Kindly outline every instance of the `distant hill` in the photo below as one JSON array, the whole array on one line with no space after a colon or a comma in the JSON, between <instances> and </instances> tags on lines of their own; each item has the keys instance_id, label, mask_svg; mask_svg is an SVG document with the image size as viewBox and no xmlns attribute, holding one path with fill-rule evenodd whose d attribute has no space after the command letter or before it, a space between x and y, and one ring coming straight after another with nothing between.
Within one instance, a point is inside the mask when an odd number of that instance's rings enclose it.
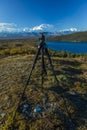
<instances>
[{"instance_id":1,"label":"distant hill","mask_svg":"<svg viewBox=\"0 0 87 130\"><path fill-rule=\"evenodd\" d=\"M87 42L87 31L81 32L75 31L75 30L71 28L70 30L66 30L57 32L48 32L50 31L46 32L45 31L46 40L51 41L66 41L79 42L79 41L83 42ZM23 31L19 32L0 32L0 39L27 39L27 38L31 39L35 39L36 37L36 39L40 37L40 32L39 31L35 31L27 32L28 31L24 32Z\"/></svg>"},{"instance_id":2,"label":"distant hill","mask_svg":"<svg viewBox=\"0 0 87 130\"><path fill-rule=\"evenodd\" d=\"M71 34L58 36L54 36L47 38L47 40L56 41L66 41L79 42L79 41L83 42L87 42L87 31L83 32L79 32Z\"/></svg>"}]
</instances>

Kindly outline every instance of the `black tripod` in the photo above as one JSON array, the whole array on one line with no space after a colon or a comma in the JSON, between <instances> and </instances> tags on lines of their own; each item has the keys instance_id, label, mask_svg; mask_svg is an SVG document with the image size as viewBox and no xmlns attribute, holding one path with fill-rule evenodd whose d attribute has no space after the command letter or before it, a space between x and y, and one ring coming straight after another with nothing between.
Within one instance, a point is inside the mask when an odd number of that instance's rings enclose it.
<instances>
[{"instance_id":1,"label":"black tripod","mask_svg":"<svg viewBox=\"0 0 87 130\"><path fill-rule=\"evenodd\" d=\"M28 84L32 74L32 72L34 68L37 61L38 57L40 53L41 50L42 58L42 75L41 73L42 79L42 83L41 84L43 88L43 83L44 73L47 74L44 60L44 54L46 54L48 58L51 68L52 71L55 79L58 84L58 80L55 73L53 65L51 59L50 55L46 46L45 39L45 37L42 32L42 37L38 39L41 41L38 47L38 50L35 58L30 72L28 82Z\"/></svg>"},{"instance_id":2,"label":"black tripod","mask_svg":"<svg viewBox=\"0 0 87 130\"><path fill-rule=\"evenodd\" d=\"M23 91L19 101L18 104L18 105L14 114L13 119L13 123L16 115L16 113L20 105L22 99L23 99L28 83L29 85L30 80L33 70L35 67L35 65L37 61L38 57L41 51L42 57L41 55L42 59L42 74L41 72L42 79L41 83L43 87L44 72L46 74L47 73L46 70L44 59L44 54L46 54L51 67L51 69L53 73L55 79L58 85L58 80L55 73L54 68L52 64L51 58L45 43L45 37L42 32L42 37L38 40L40 40L40 43L38 47L38 51L37 52L32 66L30 71L28 79L26 83Z\"/></svg>"}]
</instances>

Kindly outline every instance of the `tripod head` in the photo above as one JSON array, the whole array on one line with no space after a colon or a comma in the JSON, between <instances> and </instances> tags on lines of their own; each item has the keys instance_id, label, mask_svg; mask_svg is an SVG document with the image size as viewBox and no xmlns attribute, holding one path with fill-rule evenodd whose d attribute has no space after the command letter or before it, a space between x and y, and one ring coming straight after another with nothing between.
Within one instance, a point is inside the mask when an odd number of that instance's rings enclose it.
<instances>
[{"instance_id":1,"label":"tripod head","mask_svg":"<svg viewBox=\"0 0 87 130\"><path fill-rule=\"evenodd\" d=\"M44 33L39 33L41 34L41 38L40 36L39 40L42 44L43 43L45 42L45 37Z\"/></svg>"},{"instance_id":2,"label":"tripod head","mask_svg":"<svg viewBox=\"0 0 87 130\"><path fill-rule=\"evenodd\" d=\"M39 34L41 34L41 37L39 39L40 43L38 45L38 49L40 46L44 46L45 44L45 37L44 32Z\"/></svg>"}]
</instances>

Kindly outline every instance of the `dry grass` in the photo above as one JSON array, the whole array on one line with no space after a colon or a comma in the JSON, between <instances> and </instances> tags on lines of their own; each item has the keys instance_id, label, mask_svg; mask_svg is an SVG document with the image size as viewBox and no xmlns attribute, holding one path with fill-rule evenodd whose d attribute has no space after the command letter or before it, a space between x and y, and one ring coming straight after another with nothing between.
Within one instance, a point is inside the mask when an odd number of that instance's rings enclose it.
<instances>
[{"instance_id":1,"label":"dry grass","mask_svg":"<svg viewBox=\"0 0 87 130\"><path fill-rule=\"evenodd\" d=\"M48 108L47 110L42 112L40 116L36 118L32 117L27 120L26 120L22 114L17 113L15 127L18 127L17 130L29 130L27 129L34 130L61 130L59 129L66 130L72 129L82 130L86 130L87 128L87 67L87 61L85 61L83 57L69 58L61 58L52 56L52 59L57 77L61 86L55 84L53 75L49 68L50 68L49 64L48 63L47 58L45 58L46 64L47 67L48 65L47 74L48 74L44 79L44 87L42 90L41 81L41 63L40 56L34 70L31 78L30 85L28 85L26 92L27 99L33 111L33 110L37 104L41 106L43 106L43 99L47 97L48 99L46 105ZM12 56L12 55L0 59L0 114L4 112L7 114L2 118L0 115L0 130L6 130L11 122L12 116L19 99L25 84L28 78L29 72L32 65L35 54L34 53L32 54L17 54ZM21 119L19 118L23 118L23 120Z\"/></svg>"}]
</instances>

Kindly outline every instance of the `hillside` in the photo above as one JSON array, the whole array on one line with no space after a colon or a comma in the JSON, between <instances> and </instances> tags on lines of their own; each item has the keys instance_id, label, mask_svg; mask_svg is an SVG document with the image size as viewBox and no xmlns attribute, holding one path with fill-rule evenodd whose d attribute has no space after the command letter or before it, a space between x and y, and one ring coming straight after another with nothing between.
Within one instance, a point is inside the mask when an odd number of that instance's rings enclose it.
<instances>
[{"instance_id":1,"label":"hillside","mask_svg":"<svg viewBox=\"0 0 87 130\"><path fill-rule=\"evenodd\" d=\"M41 56L39 56L39 57L32 75L30 83L27 87L23 100L21 101L20 108L22 109L18 109L15 121L13 122L14 128L14 129L10 128L12 127L12 118L17 106L18 102L23 90L28 78L29 74L37 49L36 44L35 46L36 41L31 41L28 39L26 40L16 40L0 41L0 130L87 130L87 56L83 55L78 55L62 52L57 52L49 50L52 60L54 67L55 72L59 82L57 85L55 81L53 74L50 69L50 66L47 57L45 57L45 61L47 70L47 75L44 75L44 85L42 88L41 83ZM41 110L42 111L36 112L35 113L35 108L39 106ZM24 109L26 105L28 106L27 109Z\"/></svg>"},{"instance_id":2,"label":"hillside","mask_svg":"<svg viewBox=\"0 0 87 130\"><path fill-rule=\"evenodd\" d=\"M87 42L87 31L85 32L79 32L67 35L57 36L49 37L48 40L57 41L66 41L77 42L81 41L79 42Z\"/></svg>"}]
</instances>

